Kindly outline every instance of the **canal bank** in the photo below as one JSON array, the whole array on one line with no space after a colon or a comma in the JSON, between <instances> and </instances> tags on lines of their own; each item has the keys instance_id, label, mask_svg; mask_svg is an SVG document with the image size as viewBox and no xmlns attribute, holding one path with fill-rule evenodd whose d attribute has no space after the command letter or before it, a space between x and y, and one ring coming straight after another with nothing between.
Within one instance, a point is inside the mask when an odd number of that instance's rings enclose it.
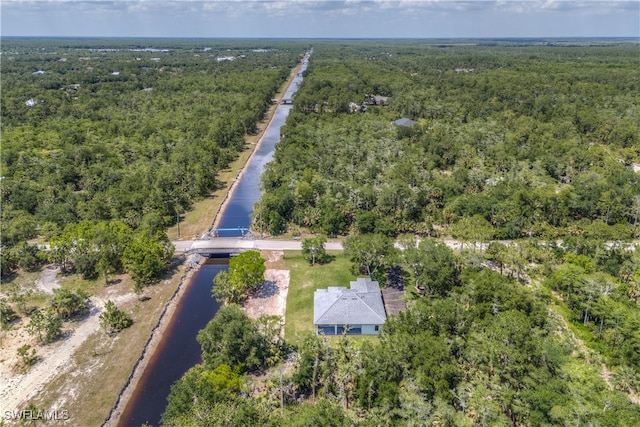
<instances>
[{"instance_id":1,"label":"canal bank","mask_svg":"<svg viewBox=\"0 0 640 427\"><path fill-rule=\"evenodd\" d=\"M171 384L181 377L188 369L200 361L200 348L195 338L197 334L215 314L217 306L210 293L213 276L227 267L218 263L203 263L193 275L192 279L180 285L173 303L175 310L166 310L166 319L160 319L156 332L149 341L141 359L131 377L128 385L120 395L118 401L105 425L109 426L118 425L126 426L139 425L146 422L157 425L166 405L166 400ZM239 173L231 189L214 222L215 226L234 227L250 227L252 206L260 197L260 177L265 165L272 159L275 146L279 139L281 127L286 120L292 105L280 105L276 109L268 125L244 167ZM309 55L307 54L302 63L295 70L284 96L290 99L299 86ZM178 348L178 353L171 353L172 348ZM171 342L171 335L178 341ZM196 301L191 303L182 301Z\"/></svg>"},{"instance_id":2,"label":"canal bank","mask_svg":"<svg viewBox=\"0 0 640 427\"><path fill-rule=\"evenodd\" d=\"M196 338L198 331L204 328L218 310L219 305L211 295L211 288L215 275L228 268L228 259L205 259L193 274L176 304L175 313L168 322L160 339L138 381L117 421L117 426L139 426L145 423L155 426L159 425L160 418L166 406L166 400L172 384L183 376L189 368L201 362L201 350Z\"/></svg>"}]
</instances>

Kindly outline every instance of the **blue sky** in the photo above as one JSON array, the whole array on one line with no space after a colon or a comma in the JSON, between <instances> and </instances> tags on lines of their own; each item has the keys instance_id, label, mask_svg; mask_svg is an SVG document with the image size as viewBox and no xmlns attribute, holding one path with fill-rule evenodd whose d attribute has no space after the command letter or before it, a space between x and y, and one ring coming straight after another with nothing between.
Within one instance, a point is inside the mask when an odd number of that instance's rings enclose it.
<instances>
[{"instance_id":1,"label":"blue sky","mask_svg":"<svg viewBox=\"0 0 640 427\"><path fill-rule=\"evenodd\" d=\"M320 38L389 38L506 37L640 37L640 0L416 0L325 0L317 1L295 0L167 0L40 0L1 0L1 36L92 36L125 37L251 37Z\"/></svg>"}]
</instances>

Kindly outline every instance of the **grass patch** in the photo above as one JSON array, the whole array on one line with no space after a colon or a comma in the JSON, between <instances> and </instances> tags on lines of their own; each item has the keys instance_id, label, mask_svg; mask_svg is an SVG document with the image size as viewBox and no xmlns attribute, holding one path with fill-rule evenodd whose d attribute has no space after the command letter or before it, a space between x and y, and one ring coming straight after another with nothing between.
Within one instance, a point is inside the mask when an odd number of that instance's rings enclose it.
<instances>
[{"instance_id":1,"label":"grass patch","mask_svg":"<svg viewBox=\"0 0 640 427\"><path fill-rule=\"evenodd\" d=\"M36 282L41 274L41 270L35 271L22 271L14 276L2 279L2 284L0 287L0 293L21 318L27 317L35 308L41 308L45 306L50 297L40 291L36 285ZM14 322L12 325L6 325L4 329L8 329L18 324Z\"/></svg>"},{"instance_id":2,"label":"grass patch","mask_svg":"<svg viewBox=\"0 0 640 427\"><path fill-rule=\"evenodd\" d=\"M23 270L18 274L12 275L1 279L2 290L4 294L10 286L15 286L20 287L25 286L35 288L35 281L39 278L40 274L40 268L36 271L27 271Z\"/></svg>"},{"instance_id":3,"label":"grass patch","mask_svg":"<svg viewBox=\"0 0 640 427\"><path fill-rule=\"evenodd\" d=\"M85 279L79 274L70 274L66 275L60 273L57 277L61 287L75 291L82 290L92 295L98 295L106 287L103 275L95 279Z\"/></svg>"},{"instance_id":4,"label":"grass patch","mask_svg":"<svg viewBox=\"0 0 640 427\"><path fill-rule=\"evenodd\" d=\"M314 290L321 288L326 288L330 286L348 286L350 281L355 280L356 276L351 273L351 263L342 251L327 251L334 259L329 264L311 266L302 256L301 251L285 251L284 260L290 272L290 280L287 298L286 311L285 340L294 345L301 344L304 335L314 331L313 324L313 312Z\"/></svg>"}]
</instances>

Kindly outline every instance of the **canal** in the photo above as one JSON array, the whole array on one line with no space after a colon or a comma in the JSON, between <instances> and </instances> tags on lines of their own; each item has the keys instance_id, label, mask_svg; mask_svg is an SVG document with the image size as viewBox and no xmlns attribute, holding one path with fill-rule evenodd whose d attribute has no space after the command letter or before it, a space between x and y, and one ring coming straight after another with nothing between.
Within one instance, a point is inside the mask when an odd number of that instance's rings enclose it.
<instances>
[{"instance_id":1,"label":"canal","mask_svg":"<svg viewBox=\"0 0 640 427\"><path fill-rule=\"evenodd\" d=\"M213 318L219 307L211 295L212 280L218 272L226 270L228 266L228 259L206 259L192 277L184 294L181 298L166 332L143 374L118 422L120 427L139 426L145 423L155 426L160 425L161 416L166 408L168 395L172 384L183 376L188 369L201 362L201 348L196 339L197 333ZM275 147L280 137L280 128L284 124L292 106L288 105L279 105L254 154L245 168L221 215L218 228L227 228L250 227L253 207L260 197L260 178L266 164L272 160ZM284 98L291 98L302 82L302 72L306 69L308 54L303 61L301 69L287 90ZM238 237L240 232L233 231L220 237Z\"/></svg>"}]
</instances>

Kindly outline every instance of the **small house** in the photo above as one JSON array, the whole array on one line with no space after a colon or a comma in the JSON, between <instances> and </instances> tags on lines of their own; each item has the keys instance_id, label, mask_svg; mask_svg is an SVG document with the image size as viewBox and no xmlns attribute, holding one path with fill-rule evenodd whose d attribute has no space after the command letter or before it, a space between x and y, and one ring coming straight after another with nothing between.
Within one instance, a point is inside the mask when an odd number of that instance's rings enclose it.
<instances>
[{"instance_id":1,"label":"small house","mask_svg":"<svg viewBox=\"0 0 640 427\"><path fill-rule=\"evenodd\" d=\"M408 118L401 118L393 122L395 125L403 127L411 127L417 124L418 123Z\"/></svg>"},{"instance_id":2,"label":"small house","mask_svg":"<svg viewBox=\"0 0 640 427\"><path fill-rule=\"evenodd\" d=\"M359 278L355 281L350 282L350 288L342 287L332 287L316 290L314 296L314 325L318 334L331 335L340 335L345 333L349 335L377 335L387 319L379 283L368 278Z\"/></svg>"},{"instance_id":3,"label":"small house","mask_svg":"<svg viewBox=\"0 0 640 427\"><path fill-rule=\"evenodd\" d=\"M374 106L375 105L380 105L378 106L387 105L388 103L389 98L385 96L377 95L373 97Z\"/></svg>"},{"instance_id":4,"label":"small house","mask_svg":"<svg viewBox=\"0 0 640 427\"><path fill-rule=\"evenodd\" d=\"M370 105L380 106L384 106L388 104L389 98L389 97L378 95L366 95L365 98L365 104Z\"/></svg>"}]
</instances>

